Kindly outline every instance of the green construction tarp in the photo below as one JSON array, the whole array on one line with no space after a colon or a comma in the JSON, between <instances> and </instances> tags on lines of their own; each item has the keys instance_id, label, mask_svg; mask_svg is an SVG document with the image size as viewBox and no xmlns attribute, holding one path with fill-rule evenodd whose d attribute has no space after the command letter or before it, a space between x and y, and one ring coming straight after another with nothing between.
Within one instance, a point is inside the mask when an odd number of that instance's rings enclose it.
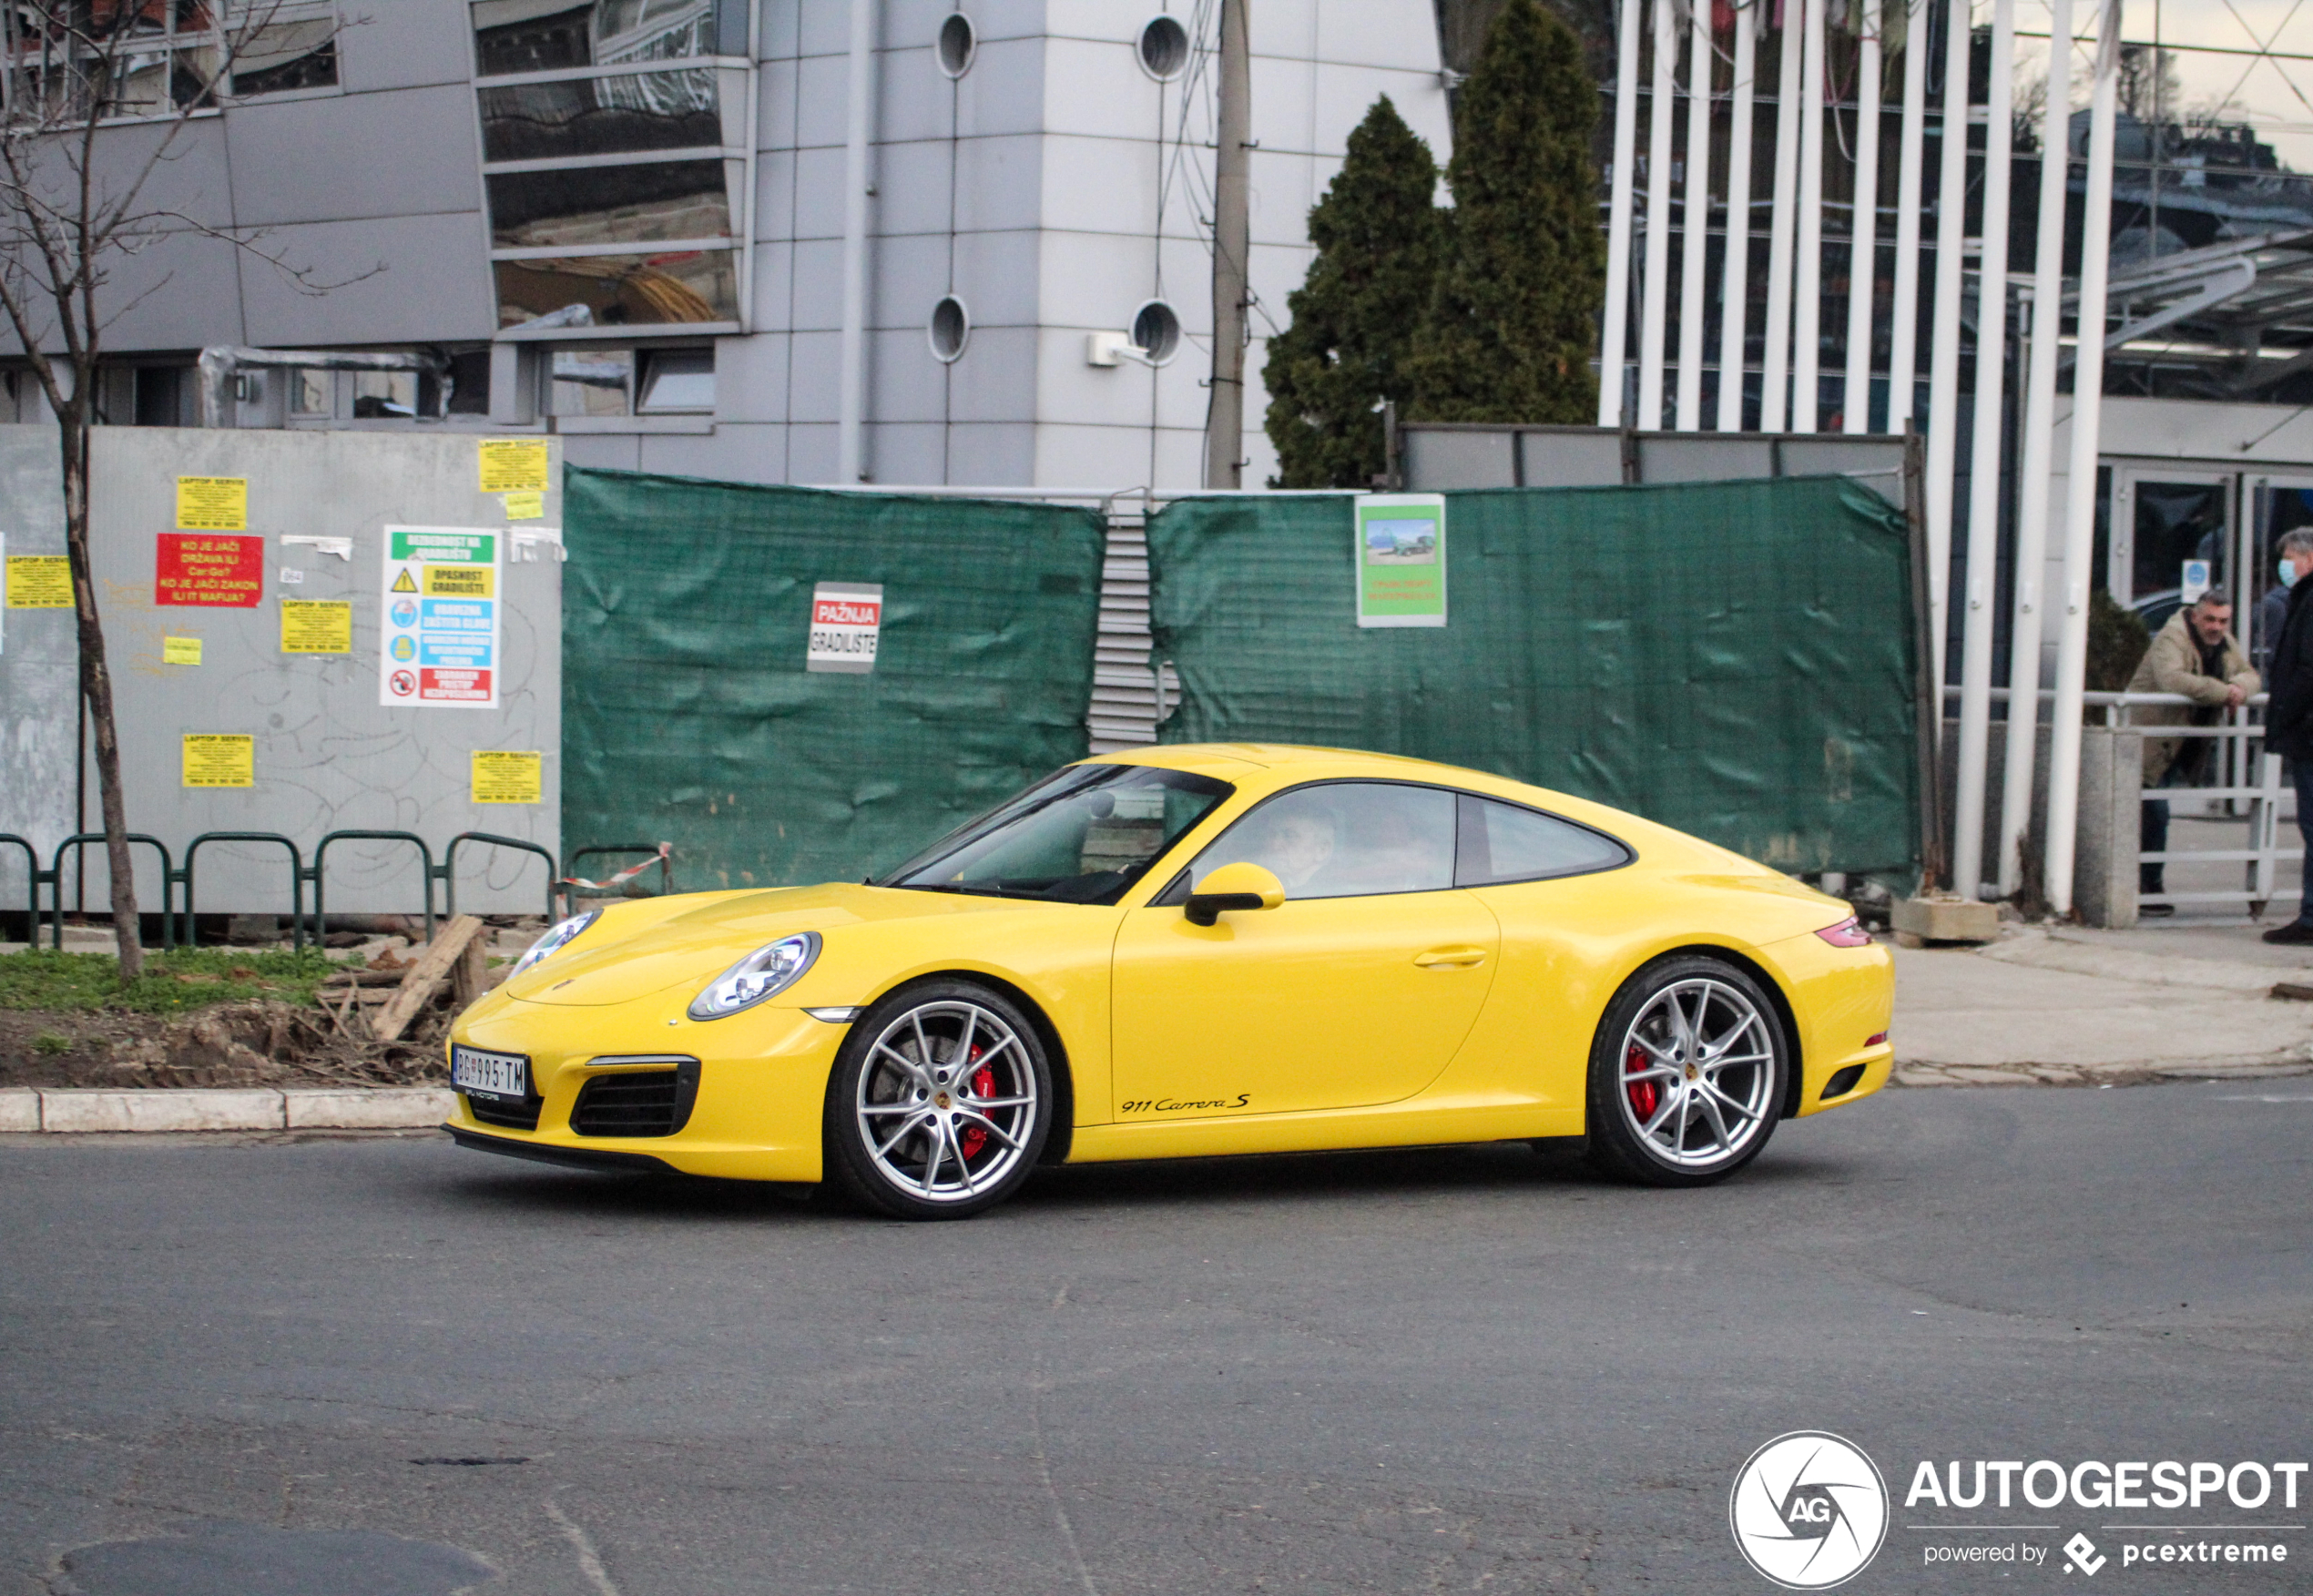
<instances>
[{"instance_id":1,"label":"green construction tarp","mask_svg":"<svg viewBox=\"0 0 2313 1596\"><path fill-rule=\"evenodd\" d=\"M1832 476L1628 488L1474 491L1446 493L1447 625L1360 630L1357 616L1350 497L1187 498L1163 508L1148 524L1156 650L1178 670L1182 700L1160 734L1167 743L1257 740L1364 748L1472 767L1631 810L1787 870L1908 871L1919 859L1914 629L1906 520L1868 486Z\"/></svg>"},{"instance_id":2,"label":"green construction tarp","mask_svg":"<svg viewBox=\"0 0 2313 1596\"><path fill-rule=\"evenodd\" d=\"M892 866L935 837L1085 751L1104 537L1102 519L1088 511L1018 503L766 487L571 467L565 475L563 840L566 854L591 845L672 842L678 889L696 890L851 879ZM881 638L871 673L805 669L816 584L881 585ZM600 877L614 862L590 859L577 873Z\"/></svg>"}]
</instances>

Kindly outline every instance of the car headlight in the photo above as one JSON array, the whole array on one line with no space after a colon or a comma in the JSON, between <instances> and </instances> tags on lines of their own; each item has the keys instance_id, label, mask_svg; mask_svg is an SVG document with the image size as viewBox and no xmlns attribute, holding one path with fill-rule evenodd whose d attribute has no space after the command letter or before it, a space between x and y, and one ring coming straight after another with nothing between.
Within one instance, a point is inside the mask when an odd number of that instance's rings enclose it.
<instances>
[{"instance_id":1,"label":"car headlight","mask_svg":"<svg viewBox=\"0 0 2313 1596\"><path fill-rule=\"evenodd\" d=\"M520 976L577 937L601 917L602 910L597 908L560 921L547 930L516 962L508 979Z\"/></svg>"},{"instance_id":2,"label":"car headlight","mask_svg":"<svg viewBox=\"0 0 2313 1596\"><path fill-rule=\"evenodd\" d=\"M742 1011L789 987L810 967L820 947L820 936L816 932L804 932L779 939L759 949L729 969L693 1000L687 1010L690 1018L700 1021L718 1019Z\"/></svg>"}]
</instances>

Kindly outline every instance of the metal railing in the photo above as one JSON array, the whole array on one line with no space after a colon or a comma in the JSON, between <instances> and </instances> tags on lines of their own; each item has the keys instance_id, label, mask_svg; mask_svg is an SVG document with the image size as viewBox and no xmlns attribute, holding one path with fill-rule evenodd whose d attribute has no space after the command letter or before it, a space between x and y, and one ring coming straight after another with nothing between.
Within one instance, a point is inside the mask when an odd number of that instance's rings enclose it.
<instances>
[{"instance_id":1,"label":"metal railing","mask_svg":"<svg viewBox=\"0 0 2313 1596\"><path fill-rule=\"evenodd\" d=\"M2213 741L2216 780L2209 785L2144 788L2139 804L2170 804L2172 824L2206 817L2176 814L2182 805L2215 806L2221 821L2246 822L2246 847L2206 849L2135 850L2138 867L2239 864L2243 881L2237 888L2139 892L2139 905L2239 904L2257 918L2273 901L2298 900L2303 890L2297 874L2283 868L2302 863L2305 849L2294 839L2295 788L2284 777L2282 757L2266 752L2260 715L2268 700L2263 692L2249 696L2239 707L2221 711L2219 722L2206 726L2139 724L2132 712L2146 708L2207 708L2184 695L2095 691L2083 695L2087 712L2102 712L2102 726L2139 730L2148 738ZM2010 691L1994 687L1992 701L2005 704ZM2054 699L2053 689L2042 688L2037 695L2043 705ZM1958 686L1946 686L1947 701L1959 696Z\"/></svg>"},{"instance_id":2,"label":"metal railing","mask_svg":"<svg viewBox=\"0 0 2313 1596\"><path fill-rule=\"evenodd\" d=\"M433 939L436 920L456 915L456 866L461 847L476 846L533 853L545 861L544 910L546 920L555 920L560 873L554 852L541 844L491 833L462 832L448 840L438 865L427 842L416 833L398 830L342 829L325 833L315 845L310 866L296 841L283 833L254 831L203 832L188 842L180 867L159 839L145 834L129 833L128 843L151 847L159 854L161 866L159 920L162 949L193 945L197 897L197 859L204 847L224 843L279 846L288 851L289 911L293 949L301 951L309 939L319 944L324 927L326 857L332 844L359 840L410 843L419 853L423 915L427 940ZM31 942L37 946L42 920L48 922L51 947L63 947L65 859L69 851L79 867L86 848L105 843L104 833L77 833L61 840L44 870L37 849L27 838L0 832L0 847L13 846L23 853L27 877L26 911ZM591 853L630 850L589 848L572 855L574 860ZM662 869L662 886L672 891L671 869ZM435 884L442 888L443 910L435 912Z\"/></svg>"}]
</instances>

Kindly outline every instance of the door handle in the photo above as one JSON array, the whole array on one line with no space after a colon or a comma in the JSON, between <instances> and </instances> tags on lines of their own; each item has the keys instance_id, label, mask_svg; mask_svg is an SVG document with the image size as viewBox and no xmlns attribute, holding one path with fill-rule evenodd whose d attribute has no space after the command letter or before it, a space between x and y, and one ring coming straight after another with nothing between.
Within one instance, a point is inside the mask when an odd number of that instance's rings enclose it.
<instances>
[{"instance_id":1,"label":"door handle","mask_svg":"<svg viewBox=\"0 0 2313 1596\"><path fill-rule=\"evenodd\" d=\"M1482 963L1486 955L1484 949L1470 946L1452 946L1431 950L1416 955L1412 962L1418 967L1425 969L1462 969L1472 968Z\"/></svg>"}]
</instances>

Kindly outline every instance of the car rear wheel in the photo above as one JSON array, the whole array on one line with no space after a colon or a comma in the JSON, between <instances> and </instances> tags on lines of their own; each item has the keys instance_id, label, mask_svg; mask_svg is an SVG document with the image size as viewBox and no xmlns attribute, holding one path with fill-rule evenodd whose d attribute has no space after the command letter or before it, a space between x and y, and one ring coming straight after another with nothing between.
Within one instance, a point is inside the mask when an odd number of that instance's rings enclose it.
<instances>
[{"instance_id":1,"label":"car rear wheel","mask_svg":"<svg viewBox=\"0 0 2313 1596\"><path fill-rule=\"evenodd\" d=\"M960 1218L981 1212L1012 1194L1030 1175L1048 1133L1053 1098L1049 1063L1035 1029L1015 1005L990 989L966 981L938 981L896 992L853 1022L830 1081L824 1122L827 1173L851 1195L877 1211L905 1219Z\"/></svg>"},{"instance_id":2,"label":"car rear wheel","mask_svg":"<svg viewBox=\"0 0 2313 1596\"><path fill-rule=\"evenodd\" d=\"M1595 1164L1649 1185L1688 1186L1716 1182L1743 1166L1764 1148L1779 1117L1789 1068L1789 1045L1775 1008L1755 979L1729 962L1706 956L1682 954L1659 961L1637 972L1610 1001L1594 1041L1589 1075L1589 1145Z\"/></svg>"}]
</instances>

